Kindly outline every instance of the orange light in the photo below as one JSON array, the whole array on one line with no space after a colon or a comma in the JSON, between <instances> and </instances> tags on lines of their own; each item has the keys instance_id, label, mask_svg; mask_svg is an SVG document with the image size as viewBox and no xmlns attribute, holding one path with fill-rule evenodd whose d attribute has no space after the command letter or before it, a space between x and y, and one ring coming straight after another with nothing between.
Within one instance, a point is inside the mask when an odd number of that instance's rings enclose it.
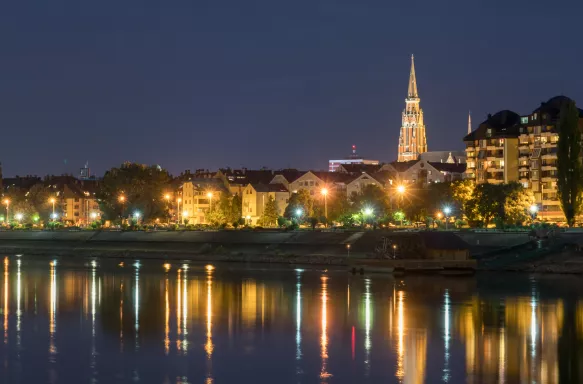
<instances>
[{"instance_id":1,"label":"orange light","mask_svg":"<svg viewBox=\"0 0 583 384\"><path fill-rule=\"evenodd\" d=\"M328 193L328 189L324 188L321 190L322 195L326 196Z\"/></svg>"},{"instance_id":2,"label":"orange light","mask_svg":"<svg viewBox=\"0 0 583 384\"><path fill-rule=\"evenodd\" d=\"M206 265L206 267L205 267L207 271L211 271L215 269L215 267L214 266L209 264L210 265Z\"/></svg>"},{"instance_id":3,"label":"orange light","mask_svg":"<svg viewBox=\"0 0 583 384\"><path fill-rule=\"evenodd\" d=\"M403 194L406 190L405 186L403 185L399 185L397 188L397 192L401 194Z\"/></svg>"}]
</instances>

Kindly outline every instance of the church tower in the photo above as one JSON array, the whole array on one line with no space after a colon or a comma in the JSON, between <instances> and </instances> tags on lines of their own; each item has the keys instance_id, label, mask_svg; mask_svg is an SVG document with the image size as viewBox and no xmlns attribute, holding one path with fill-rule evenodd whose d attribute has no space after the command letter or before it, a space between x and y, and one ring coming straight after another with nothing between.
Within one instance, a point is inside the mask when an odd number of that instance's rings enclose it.
<instances>
[{"instance_id":1,"label":"church tower","mask_svg":"<svg viewBox=\"0 0 583 384\"><path fill-rule=\"evenodd\" d=\"M398 161L401 162L413 160L417 160L421 153L427 152L427 147L425 127L423 120L423 112L420 106L420 99L418 94L414 62L414 57L412 54L411 59L411 68L405 109L402 114L402 123L399 140L398 151Z\"/></svg>"}]
</instances>

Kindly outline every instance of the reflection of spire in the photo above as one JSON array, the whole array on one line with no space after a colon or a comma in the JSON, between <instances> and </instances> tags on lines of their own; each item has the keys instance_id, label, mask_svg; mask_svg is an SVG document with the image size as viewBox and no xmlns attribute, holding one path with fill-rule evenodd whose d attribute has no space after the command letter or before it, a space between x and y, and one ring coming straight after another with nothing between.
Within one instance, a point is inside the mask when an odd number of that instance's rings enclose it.
<instances>
[{"instance_id":1,"label":"reflection of spire","mask_svg":"<svg viewBox=\"0 0 583 384\"><path fill-rule=\"evenodd\" d=\"M92 338L91 359L90 368L91 366L93 376L92 379L96 381L96 355L97 357L95 338L96 340L96 330L95 326L96 306L97 295L96 282L96 265L94 260L92 267L91 293L91 308L92 330Z\"/></svg>"},{"instance_id":2,"label":"reflection of spire","mask_svg":"<svg viewBox=\"0 0 583 384\"><path fill-rule=\"evenodd\" d=\"M322 285L322 291L321 295L322 305L321 313L322 323L321 348L321 370L320 377L323 381L321 382L326 382L328 378L332 376L327 370L328 350L327 325L327 303L328 299L327 290L327 279L326 275L321 277Z\"/></svg>"},{"instance_id":3,"label":"reflection of spire","mask_svg":"<svg viewBox=\"0 0 583 384\"><path fill-rule=\"evenodd\" d=\"M124 345L123 340L123 305L124 291L123 278L120 284L120 304L119 308L120 324L120 352L123 352Z\"/></svg>"},{"instance_id":4,"label":"reflection of spire","mask_svg":"<svg viewBox=\"0 0 583 384\"><path fill-rule=\"evenodd\" d=\"M186 355L188 351L188 341L187 337L188 331L187 325L188 313L188 298L187 281L188 283L187 274L187 266L184 267L183 279L182 283L183 285L182 308L182 327L183 325L182 334L183 339L182 342L182 347L183 355Z\"/></svg>"},{"instance_id":5,"label":"reflection of spire","mask_svg":"<svg viewBox=\"0 0 583 384\"><path fill-rule=\"evenodd\" d=\"M411 55L411 65L409 82L408 89L408 98L418 98L418 94L416 78L414 62L414 55Z\"/></svg>"},{"instance_id":6,"label":"reflection of spire","mask_svg":"<svg viewBox=\"0 0 583 384\"><path fill-rule=\"evenodd\" d=\"M298 281L296 285L296 360L300 360L302 355L301 350L301 319L302 315L301 300L301 286L300 275L298 272Z\"/></svg>"}]
</instances>

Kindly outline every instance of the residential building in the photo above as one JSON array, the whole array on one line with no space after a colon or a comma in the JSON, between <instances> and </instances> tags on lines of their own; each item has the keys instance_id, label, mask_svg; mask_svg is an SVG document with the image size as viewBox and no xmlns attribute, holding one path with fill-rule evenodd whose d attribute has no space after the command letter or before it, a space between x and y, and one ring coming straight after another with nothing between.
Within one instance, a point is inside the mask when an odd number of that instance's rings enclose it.
<instances>
[{"instance_id":1,"label":"residential building","mask_svg":"<svg viewBox=\"0 0 583 384\"><path fill-rule=\"evenodd\" d=\"M377 160L367 159L361 156L356 153L356 147L354 144L352 147L352 154L344 159L336 160L329 160L329 172L335 172L339 170L340 166L347 164L361 164L378 165L379 161Z\"/></svg>"},{"instance_id":2,"label":"residential building","mask_svg":"<svg viewBox=\"0 0 583 384\"><path fill-rule=\"evenodd\" d=\"M285 210L288 204L290 195L289 192L285 186L281 184L249 184L243 189L242 202L242 216L246 219L248 224L256 225L264 212L266 203L268 202L270 197L275 200L278 210L279 216L283 216Z\"/></svg>"},{"instance_id":3,"label":"residential building","mask_svg":"<svg viewBox=\"0 0 583 384\"><path fill-rule=\"evenodd\" d=\"M371 174L379 171L382 165L379 164L342 164L337 168L336 172L346 173L355 175L363 173L367 173Z\"/></svg>"},{"instance_id":4,"label":"residential building","mask_svg":"<svg viewBox=\"0 0 583 384\"><path fill-rule=\"evenodd\" d=\"M398 161L403 162L417 160L420 154L427 151L427 145L425 127L423 117L423 112L420 106L420 99L418 93L414 61L414 57L412 54L411 59L411 68L405 109L402 114L402 125L400 131L398 146Z\"/></svg>"},{"instance_id":5,"label":"residential building","mask_svg":"<svg viewBox=\"0 0 583 384\"><path fill-rule=\"evenodd\" d=\"M212 177L210 178L193 178L183 183L181 187L181 195L180 193L181 203L178 212L181 221L187 220L189 224L210 224L208 214L211 209L213 204L218 204L222 194L226 193L230 193L221 179Z\"/></svg>"},{"instance_id":6,"label":"residential building","mask_svg":"<svg viewBox=\"0 0 583 384\"><path fill-rule=\"evenodd\" d=\"M464 141L466 145L467 163L465 177L474 180L477 184L483 183L500 184L518 181L518 140L521 118L517 113L507 110L503 110L494 115L490 115L476 130L465 136Z\"/></svg>"},{"instance_id":7,"label":"residential building","mask_svg":"<svg viewBox=\"0 0 583 384\"><path fill-rule=\"evenodd\" d=\"M353 196L351 195L361 193L364 188L369 185L375 185L381 188L385 188L385 182L380 178L377 179L375 174L361 173L360 175L356 175L354 179L347 183L346 189L347 197Z\"/></svg>"},{"instance_id":8,"label":"residential building","mask_svg":"<svg viewBox=\"0 0 583 384\"><path fill-rule=\"evenodd\" d=\"M394 182L406 184L413 183L420 183L424 184L444 182L449 182L462 179L467 165L463 163L451 163L433 162L420 159L406 162L394 162L386 164L381 167L381 171L392 173Z\"/></svg>"},{"instance_id":9,"label":"residential building","mask_svg":"<svg viewBox=\"0 0 583 384\"><path fill-rule=\"evenodd\" d=\"M466 163L466 155L465 151L429 151L419 155L419 160L424 160L429 162L440 163Z\"/></svg>"},{"instance_id":10,"label":"residential building","mask_svg":"<svg viewBox=\"0 0 583 384\"><path fill-rule=\"evenodd\" d=\"M559 138L557 127L560 117L561 107L572 100L567 97L558 95L543 103L530 114L522 116L519 131L519 152L518 156L519 170L519 181L526 187L531 189L539 206L539 217L552 220L563 220L564 218L558 198L557 183L557 146ZM579 110L580 114L579 125L583 132L583 110Z\"/></svg>"},{"instance_id":11,"label":"residential building","mask_svg":"<svg viewBox=\"0 0 583 384\"><path fill-rule=\"evenodd\" d=\"M72 225L84 226L88 225L94 221L102 219L102 215L96 195L100 182L97 180L81 180L69 175L63 175L61 176L50 176L45 178L43 182L44 187L48 189L51 196L56 199L55 208L55 213L60 221L68 223Z\"/></svg>"}]
</instances>

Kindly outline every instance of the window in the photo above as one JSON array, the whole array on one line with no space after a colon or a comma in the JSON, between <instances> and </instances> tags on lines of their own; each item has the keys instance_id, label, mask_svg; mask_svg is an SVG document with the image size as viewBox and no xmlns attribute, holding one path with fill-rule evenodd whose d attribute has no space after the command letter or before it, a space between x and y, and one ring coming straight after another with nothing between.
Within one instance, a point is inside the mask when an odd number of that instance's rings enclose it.
<instances>
[{"instance_id":1,"label":"window","mask_svg":"<svg viewBox=\"0 0 583 384\"><path fill-rule=\"evenodd\" d=\"M487 140L480 140L480 148L486 148L487 144Z\"/></svg>"},{"instance_id":2,"label":"window","mask_svg":"<svg viewBox=\"0 0 583 384\"><path fill-rule=\"evenodd\" d=\"M528 116L524 117L521 117L521 123L523 124L527 124L528 122Z\"/></svg>"},{"instance_id":3,"label":"window","mask_svg":"<svg viewBox=\"0 0 583 384\"><path fill-rule=\"evenodd\" d=\"M541 152L541 148L534 148L531 153L531 158L534 159L538 159L540 156Z\"/></svg>"},{"instance_id":4,"label":"window","mask_svg":"<svg viewBox=\"0 0 583 384\"><path fill-rule=\"evenodd\" d=\"M531 160L531 168L536 169L540 168L539 167L539 160Z\"/></svg>"},{"instance_id":5,"label":"window","mask_svg":"<svg viewBox=\"0 0 583 384\"><path fill-rule=\"evenodd\" d=\"M499 146L503 146L504 144L504 139L499 139Z\"/></svg>"},{"instance_id":6,"label":"window","mask_svg":"<svg viewBox=\"0 0 583 384\"><path fill-rule=\"evenodd\" d=\"M503 169L504 167L504 160L501 160L499 164L500 164L500 168Z\"/></svg>"},{"instance_id":7,"label":"window","mask_svg":"<svg viewBox=\"0 0 583 384\"><path fill-rule=\"evenodd\" d=\"M74 198L74 202L78 202L81 200L78 198Z\"/></svg>"},{"instance_id":8,"label":"window","mask_svg":"<svg viewBox=\"0 0 583 384\"><path fill-rule=\"evenodd\" d=\"M539 171L537 170L532 170L531 173L531 179L534 180L538 180L539 178Z\"/></svg>"},{"instance_id":9,"label":"window","mask_svg":"<svg viewBox=\"0 0 583 384\"><path fill-rule=\"evenodd\" d=\"M535 126L534 129L534 133L536 134L540 134L541 132L541 126Z\"/></svg>"},{"instance_id":10,"label":"window","mask_svg":"<svg viewBox=\"0 0 583 384\"><path fill-rule=\"evenodd\" d=\"M492 133L492 129L490 128L488 128L486 133L486 137L491 137Z\"/></svg>"},{"instance_id":11,"label":"window","mask_svg":"<svg viewBox=\"0 0 583 384\"><path fill-rule=\"evenodd\" d=\"M79 205L77 204L78 205L74 205L74 209L78 210L79 209Z\"/></svg>"},{"instance_id":12,"label":"window","mask_svg":"<svg viewBox=\"0 0 583 384\"><path fill-rule=\"evenodd\" d=\"M310 186L314 186L314 181L310 181Z\"/></svg>"}]
</instances>

